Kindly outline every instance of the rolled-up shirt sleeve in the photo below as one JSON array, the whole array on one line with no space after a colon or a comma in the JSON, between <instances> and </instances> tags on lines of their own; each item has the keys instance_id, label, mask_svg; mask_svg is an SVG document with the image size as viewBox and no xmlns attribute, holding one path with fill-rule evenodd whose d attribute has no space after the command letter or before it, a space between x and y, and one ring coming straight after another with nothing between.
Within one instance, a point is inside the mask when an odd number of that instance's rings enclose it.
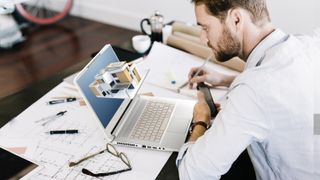
<instances>
[{"instance_id":1,"label":"rolled-up shirt sleeve","mask_svg":"<svg viewBox=\"0 0 320 180\"><path fill-rule=\"evenodd\" d=\"M270 130L270 123L268 123L264 114L264 105L260 102L263 102L250 87L244 84L232 90L228 95L226 103L214 121L211 128L201 137L195 142L189 142L182 146L176 162L179 170L179 175L180 179L218 179L229 170L232 164L251 142L256 141L263 141L267 137Z\"/></svg>"},{"instance_id":2,"label":"rolled-up shirt sleeve","mask_svg":"<svg viewBox=\"0 0 320 180\"><path fill-rule=\"evenodd\" d=\"M195 143L193 142L188 142L186 143L181 147L177 157L177 159L176 163L178 167L179 167L179 166L181 162L181 161L185 155L189 147L193 145Z\"/></svg>"}]
</instances>

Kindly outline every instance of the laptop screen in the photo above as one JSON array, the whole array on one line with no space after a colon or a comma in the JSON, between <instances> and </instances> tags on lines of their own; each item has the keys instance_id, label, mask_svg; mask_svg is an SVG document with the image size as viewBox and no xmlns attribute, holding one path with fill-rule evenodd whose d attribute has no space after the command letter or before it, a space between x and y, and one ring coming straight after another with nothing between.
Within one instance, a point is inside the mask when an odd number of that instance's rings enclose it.
<instances>
[{"instance_id":1,"label":"laptop screen","mask_svg":"<svg viewBox=\"0 0 320 180\"><path fill-rule=\"evenodd\" d=\"M124 100L125 99L117 98L104 98L98 97L93 93L91 87L90 89L90 84L91 84L96 80L95 77L99 71L104 68L111 63L115 62L119 62L118 58L114 52L111 46L110 46L102 52L99 52L94 59L94 60L89 66L87 70L78 78L77 83L81 89L84 95L104 127L106 127L121 105Z\"/></svg>"}]
</instances>

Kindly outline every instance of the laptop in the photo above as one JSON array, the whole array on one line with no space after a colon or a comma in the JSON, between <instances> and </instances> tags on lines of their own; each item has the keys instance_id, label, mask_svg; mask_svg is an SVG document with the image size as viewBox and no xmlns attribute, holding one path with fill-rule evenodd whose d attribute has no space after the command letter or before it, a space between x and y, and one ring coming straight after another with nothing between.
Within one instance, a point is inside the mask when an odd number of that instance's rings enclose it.
<instances>
[{"instance_id":1,"label":"laptop","mask_svg":"<svg viewBox=\"0 0 320 180\"><path fill-rule=\"evenodd\" d=\"M112 143L126 146L166 151L179 151L180 147L184 144L192 118L195 101L168 98L143 96L137 94L148 72L138 72L134 67L120 61L110 45L105 45L96 55L79 73L74 79L74 83L81 93L95 120L105 135L108 141Z\"/></svg>"}]
</instances>

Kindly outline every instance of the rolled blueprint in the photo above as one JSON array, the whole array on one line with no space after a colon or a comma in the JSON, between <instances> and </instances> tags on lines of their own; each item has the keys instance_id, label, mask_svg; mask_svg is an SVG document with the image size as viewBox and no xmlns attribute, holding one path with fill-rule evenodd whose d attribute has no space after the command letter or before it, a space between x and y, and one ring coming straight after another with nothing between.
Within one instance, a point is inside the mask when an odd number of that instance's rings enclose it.
<instances>
[{"instance_id":1,"label":"rolled blueprint","mask_svg":"<svg viewBox=\"0 0 320 180\"><path fill-rule=\"evenodd\" d=\"M201 27L193 25L187 25L186 23L178 22L174 22L172 25L172 31L175 32L180 32L191 35L196 37L200 37L201 33Z\"/></svg>"},{"instance_id":2,"label":"rolled blueprint","mask_svg":"<svg viewBox=\"0 0 320 180\"><path fill-rule=\"evenodd\" d=\"M172 33L174 36L182 38L193 42L198 44L206 46L205 44L201 42L200 37L193 36L182 32L176 31Z\"/></svg>"}]
</instances>

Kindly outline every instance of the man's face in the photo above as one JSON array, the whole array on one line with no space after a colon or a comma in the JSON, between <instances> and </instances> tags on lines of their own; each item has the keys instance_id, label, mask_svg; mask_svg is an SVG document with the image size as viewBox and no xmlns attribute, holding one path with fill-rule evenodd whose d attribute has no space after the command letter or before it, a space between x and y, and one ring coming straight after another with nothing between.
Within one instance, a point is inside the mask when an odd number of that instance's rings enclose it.
<instances>
[{"instance_id":1,"label":"man's face","mask_svg":"<svg viewBox=\"0 0 320 180\"><path fill-rule=\"evenodd\" d=\"M201 39L207 43L207 44L212 50L218 61L223 62L224 62L232 58L240 55L241 51L241 45L240 41L236 36L236 35L232 33L225 23L221 23L219 19L207 13L206 8L204 4L200 4L202 5L196 5L195 7L195 11L198 24L203 27L202 28Z\"/></svg>"}]
</instances>

